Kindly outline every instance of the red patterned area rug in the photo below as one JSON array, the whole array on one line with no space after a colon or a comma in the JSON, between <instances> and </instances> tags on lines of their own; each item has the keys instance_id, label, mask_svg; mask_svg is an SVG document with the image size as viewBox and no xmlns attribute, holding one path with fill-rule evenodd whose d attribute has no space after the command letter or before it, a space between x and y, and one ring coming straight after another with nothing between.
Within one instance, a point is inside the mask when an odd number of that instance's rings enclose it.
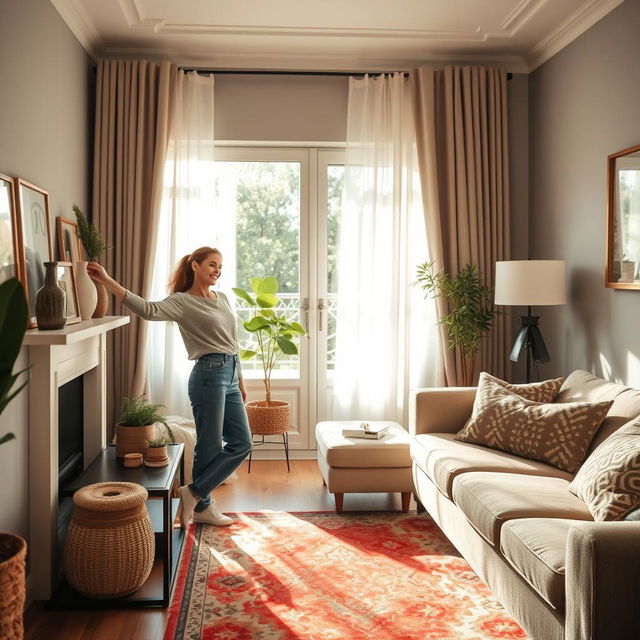
<instances>
[{"instance_id":1,"label":"red patterned area rug","mask_svg":"<svg viewBox=\"0 0 640 640\"><path fill-rule=\"evenodd\" d=\"M192 524L185 544L164 640L432 640L478 640L527 638L521 628L509 617L427 514L369 513L344 514L263 512L236 514L237 522L225 528Z\"/></svg>"}]
</instances>

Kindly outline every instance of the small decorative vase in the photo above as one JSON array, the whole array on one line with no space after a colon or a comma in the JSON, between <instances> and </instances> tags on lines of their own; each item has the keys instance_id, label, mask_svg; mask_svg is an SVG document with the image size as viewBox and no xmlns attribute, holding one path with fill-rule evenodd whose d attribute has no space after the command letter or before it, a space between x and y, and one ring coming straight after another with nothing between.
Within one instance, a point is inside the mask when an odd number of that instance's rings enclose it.
<instances>
[{"instance_id":1,"label":"small decorative vase","mask_svg":"<svg viewBox=\"0 0 640 640\"><path fill-rule=\"evenodd\" d=\"M44 285L36 292L36 318L38 328L42 330L51 330L60 329L64 327L66 323L66 295L62 288L57 284L56 270L57 262L45 262L45 280Z\"/></svg>"},{"instance_id":2,"label":"small decorative vase","mask_svg":"<svg viewBox=\"0 0 640 640\"><path fill-rule=\"evenodd\" d=\"M97 292L97 304L94 312L92 316L94 318L103 318L106 314L108 306L109 301L108 292L103 284L94 282L95 287Z\"/></svg>"},{"instance_id":3,"label":"small decorative vase","mask_svg":"<svg viewBox=\"0 0 640 640\"><path fill-rule=\"evenodd\" d=\"M86 269L87 261L78 261L75 263L76 269L76 284L77 288L79 309L82 320L87 320L91 319L97 304L97 291L94 283L89 276Z\"/></svg>"}]
</instances>

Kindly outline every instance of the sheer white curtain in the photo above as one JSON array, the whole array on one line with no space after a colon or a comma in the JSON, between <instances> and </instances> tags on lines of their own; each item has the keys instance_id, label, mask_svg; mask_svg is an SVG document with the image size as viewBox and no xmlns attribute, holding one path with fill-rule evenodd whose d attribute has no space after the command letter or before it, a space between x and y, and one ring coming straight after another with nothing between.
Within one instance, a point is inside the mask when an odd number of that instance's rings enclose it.
<instances>
[{"instance_id":1,"label":"sheer white curtain","mask_svg":"<svg viewBox=\"0 0 640 640\"><path fill-rule=\"evenodd\" d=\"M428 259L417 159L415 132L408 81L402 74L350 80L343 202L338 254L338 299L336 341L336 361L333 412L335 418L395 420L406 425L408 391L414 387L442 384L443 378L434 302L424 299L421 291L413 286L416 265Z\"/></svg>"},{"instance_id":2,"label":"sheer white curtain","mask_svg":"<svg viewBox=\"0 0 640 640\"><path fill-rule=\"evenodd\" d=\"M218 247L223 253L225 269L233 258L235 240L230 241L235 225L232 214L223 216L215 206L214 130L214 77L180 72L165 169L164 189L152 287L151 299L158 300L167 296L167 282L178 260L200 246ZM191 418L192 414L187 392L187 382L193 363L189 361L177 325L163 322L150 322L147 344L149 392L153 401L163 403L167 408L166 413Z\"/></svg>"}]
</instances>

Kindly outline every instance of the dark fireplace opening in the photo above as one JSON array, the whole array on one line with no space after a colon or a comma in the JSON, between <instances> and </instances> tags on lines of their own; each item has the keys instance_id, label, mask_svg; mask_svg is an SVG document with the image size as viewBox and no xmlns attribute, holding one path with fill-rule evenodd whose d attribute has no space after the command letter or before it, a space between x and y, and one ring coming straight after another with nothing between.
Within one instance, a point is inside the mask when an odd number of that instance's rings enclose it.
<instances>
[{"instance_id":1,"label":"dark fireplace opening","mask_svg":"<svg viewBox=\"0 0 640 640\"><path fill-rule=\"evenodd\" d=\"M74 481L82 472L84 468L84 434L83 377L80 376L58 388L58 491L61 496L63 489ZM56 550L52 580L54 588L59 584L63 576L63 560L64 542L73 510L72 497L59 498L58 504L57 539Z\"/></svg>"}]
</instances>

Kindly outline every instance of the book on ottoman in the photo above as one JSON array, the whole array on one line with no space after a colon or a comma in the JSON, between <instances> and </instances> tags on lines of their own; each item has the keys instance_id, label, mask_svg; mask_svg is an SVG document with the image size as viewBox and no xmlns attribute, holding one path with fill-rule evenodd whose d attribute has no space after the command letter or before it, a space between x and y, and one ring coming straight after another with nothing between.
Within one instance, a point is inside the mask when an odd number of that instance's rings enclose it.
<instances>
[{"instance_id":1,"label":"book on ottoman","mask_svg":"<svg viewBox=\"0 0 640 640\"><path fill-rule=\"evenodd\" d=\"M381 439L389 430L389 425L371 425L367 423L362 423L359 428L343 428L342 433L343 437L349 437L373 439Z\"/></svg>"}]
</instances>

